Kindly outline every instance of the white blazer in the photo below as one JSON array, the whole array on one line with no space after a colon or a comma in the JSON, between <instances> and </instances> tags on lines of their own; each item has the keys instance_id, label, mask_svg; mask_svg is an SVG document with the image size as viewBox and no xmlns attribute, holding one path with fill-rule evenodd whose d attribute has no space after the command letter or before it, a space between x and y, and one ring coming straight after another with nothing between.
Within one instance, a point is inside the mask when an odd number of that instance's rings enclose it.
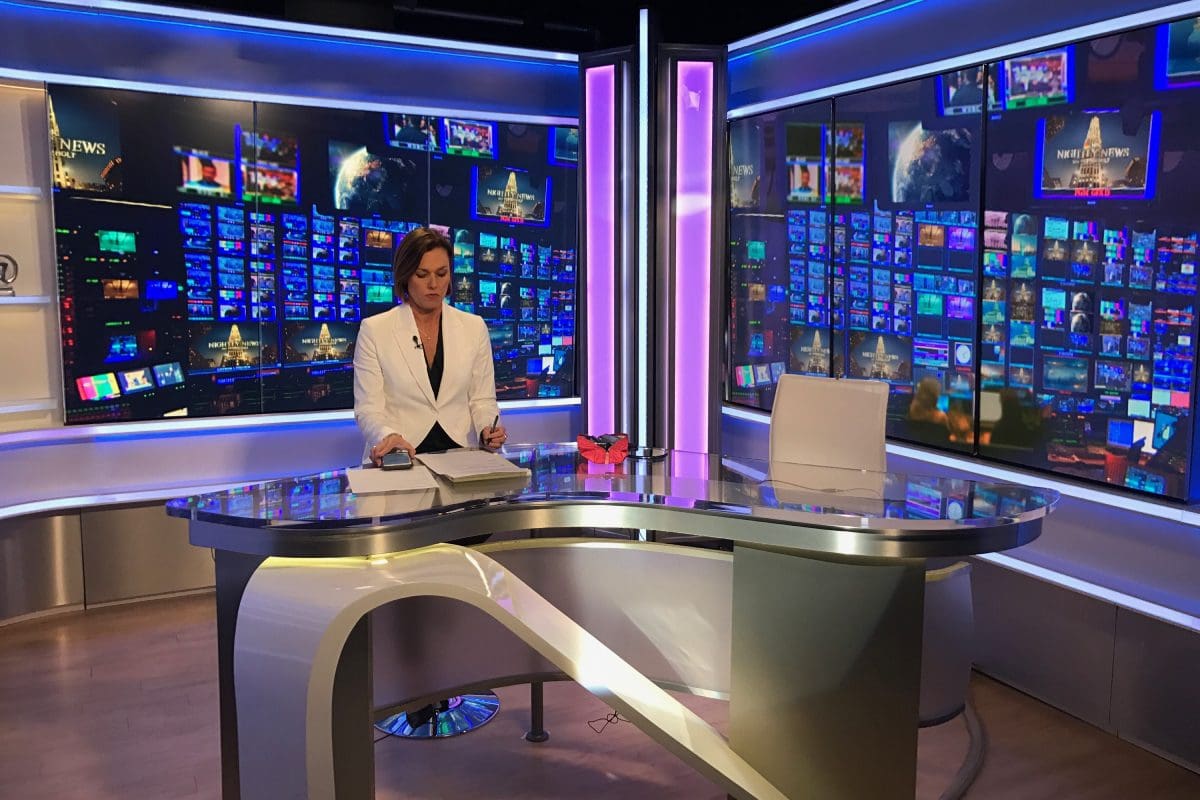
<instances>
[{"instance_id":1,"label":"white blazer","mask_svg":"<svg viewBox=\"0 0 1200 800\"><path fill-rule=\"evenodd\" d=\"M437 421L453 441L468 447L485 427L490 426L498 413L491 343L485 320L447 305L442 310L441 333L444 351L444 375L436 399L429 380L424 351L416 346L417 329L411 306L402 305L363 320L358 334L354 357L354 416L365 440L364 460L368 459L370 449L392 433L401 435L416 448L424 439Z\"/></svg>"}]
</instances>

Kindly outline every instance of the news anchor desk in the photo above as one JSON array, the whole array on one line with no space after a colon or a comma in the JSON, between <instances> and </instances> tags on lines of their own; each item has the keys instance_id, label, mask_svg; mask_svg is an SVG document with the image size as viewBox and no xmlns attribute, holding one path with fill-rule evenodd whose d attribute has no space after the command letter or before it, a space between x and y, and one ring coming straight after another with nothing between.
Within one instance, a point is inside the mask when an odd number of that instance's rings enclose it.
<instances>
[{"instance_id":1,"label":"news anchor desk","mask_svg":"<svg viewBox=\"0 0 1200 800\"><path fill-rule=\"evenodd\" d=\"M375 793L371 721L458 691L546 679L574 679L736 798L910 798L914 795L925 560L998 551L1035 540L1057 494L1015 485L751 461L675 451L662 461L629 461L613 468L588 465L570 445L507 447L506 457L532 470L528 480L450 485L426 491L355 496L340 471L278 480L170 502L168 513L189 519L191 543L215 549L224 797L361 799ZM730 698L730 727L727 741L663 688ZM555 536L489 543L470 549L447 543L464 537L515 531ZM716 539L732 542L732 553L678 545ZM630 539L586 537L596 529L633 531Z\"/></svg>"}]
</instances>

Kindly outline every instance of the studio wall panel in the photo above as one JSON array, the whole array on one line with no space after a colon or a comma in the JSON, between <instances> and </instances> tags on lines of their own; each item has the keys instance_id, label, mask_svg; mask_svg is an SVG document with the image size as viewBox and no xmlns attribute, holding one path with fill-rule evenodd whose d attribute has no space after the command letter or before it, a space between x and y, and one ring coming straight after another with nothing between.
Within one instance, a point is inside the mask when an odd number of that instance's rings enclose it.
<instances>
[{"instance_id":1,"label":"studio wall panel","mask_svg":"<svg viewBox=\"0 0 1200 800\"><path fill-rule=\"evenodd\" d=\"M74 513L33 516L10 520L0 520L0 624L7 620L56 608L82 605L84 598L83 564L79 517Z\"/></svg>"},{"instance_id":2,"label":"studio wall panel","mask_svg":"<svg viewBox=\"0 0 1200 800\"><path fill-rule=\"evenodd\" d=\"M1121 737L1163 754L1195 771L1200 771L1200 736L1197 731L1197 721L1200 717L1200 691L1194 679L1200 667L1200 637L1197 632L1158 621L1121 609L1117 614L1112 711L1113 727Z\"/></svg>"},{"instance_id":3,"label":"studio wall panel","mask_svg":"<svg viewBox=\"0 0 1200 800\"><path fill-rule=\"evenodd\" d=\"M1109 700L1112 685L1116 611L1111 605L978 560L973 560L972 584L975 616L976 665L979 670L1106 730L1113 730ZM1046 614L1048 608L1056 609L1054 614Z\"/></svg>"}]
</instances>

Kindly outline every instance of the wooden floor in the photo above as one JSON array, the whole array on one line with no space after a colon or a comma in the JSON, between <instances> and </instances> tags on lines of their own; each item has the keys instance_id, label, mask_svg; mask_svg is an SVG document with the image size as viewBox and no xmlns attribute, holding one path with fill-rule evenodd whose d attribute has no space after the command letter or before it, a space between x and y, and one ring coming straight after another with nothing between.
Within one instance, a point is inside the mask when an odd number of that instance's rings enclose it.
<instances>
[{"instance_id":1,"label":"wooden floor","mask_svg":"<svg viewBox=\"0 0 1200 800\"><path fill-rule=\"evenodd\" d=\"M0 628L0 800L220 798L216 706L215 624L211 594L69 614ZM471 735L439 742L380 741L376 746L378 796L397 800L415 798L655 798L722 799L725 795L625 722L594 733L587 722L605 717L608 709L576 685L563 683L546 686L548 743L533 746L520 739L529 709L526 688L501 689L502 711L493 722ZM987 761L968 798L1107 800L1200 798L1200 777L984 677L975 676L974 700L990 736ZM937 798L966 752L966 735L961 719L920 733L918 798ZM723 731L727 705L717 701L689 698L687 704Z\"/></svg>"}]
</instances>

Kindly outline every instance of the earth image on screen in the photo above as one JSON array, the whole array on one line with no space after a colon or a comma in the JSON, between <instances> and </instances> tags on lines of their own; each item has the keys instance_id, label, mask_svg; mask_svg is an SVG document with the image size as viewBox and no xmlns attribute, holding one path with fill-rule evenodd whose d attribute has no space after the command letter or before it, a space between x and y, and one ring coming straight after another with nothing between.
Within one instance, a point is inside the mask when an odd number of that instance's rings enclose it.
<instances>
[{"instance_id":1,"label":"earth image on screen","mask_svg":"<svg viewBox=\"0 0 1200 800\"><path fill-rule=\"evenodd\" d=\"M399 157L377 155L362 147L345 156L335 177L333 191L336 208L344 210L352 209L375 213L402 211L410 177L415 173L415 163Z\"/></svg>"},{"instance_id":2,"label":"earth image on screen","mask_svg":"<svg viewBox=\"0 0 1200 800\"><path fill-rule=\"evenodd\" d=\"M971 160L972 139L969 131L963 128L929 131L918 125L899 143L894 159L892 179L893 202L905 204L922 204L953 201L965 201L969 199L969 167Z\"/></svg>"}]
</instances>

